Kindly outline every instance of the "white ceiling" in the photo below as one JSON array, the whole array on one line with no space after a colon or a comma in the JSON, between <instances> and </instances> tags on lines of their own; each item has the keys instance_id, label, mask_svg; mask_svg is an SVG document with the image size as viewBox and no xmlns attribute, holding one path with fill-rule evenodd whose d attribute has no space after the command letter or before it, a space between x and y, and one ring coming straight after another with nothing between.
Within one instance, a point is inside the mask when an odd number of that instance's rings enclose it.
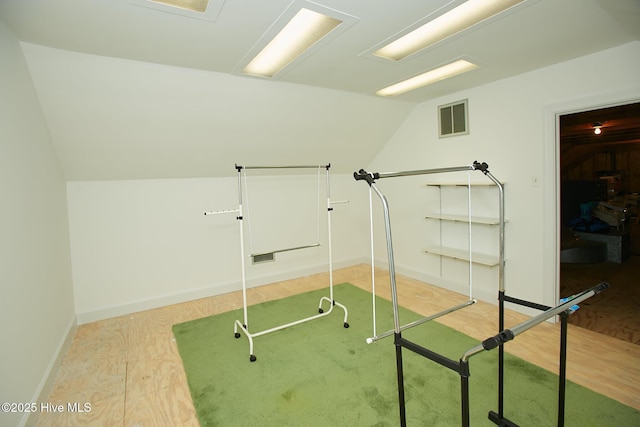
<instances>
[{"instance_id":1,"label":"white ceiling","mask_svg":"<svg viewBox=\"0 0 640 427\"><path fill-rule=\"evenodd\" d=\"M142 133L148 119L142 111L149 106L121 99L115 104L104 103L105 109L96 112L108 115L114 124L99 122L85 111L94 95L107 102L105 93L94 93L91 84L73 86L73 79L107 79L111 93L134 91L138 97L145 97L145 72L192 76L202 84L214 84L206 74L215 75L215 84L228 84L227 103L238 85L258 93L258 101L245 94L245 110L240 104L229 107L256 131L239 131L238 142L259 139L266 131L255 126L264 114L262 99L280 97L279 102L268 104L280 121L277 127L267 128L266 134L283 130L280 155L296 149L296 141L303 140L305 131L323 140L328 150L311 150L314 155L334 156L345 150L354 152L367 147L362 159L370 159L399 126L414 104L640 39L640 0L530 0L499 16L395 64L377 59L367 53L375 46L416 23L421 22L452 1L446 0L317 0L321 4L358 18L352 26L274 81L240 76L234 70L266 31L291 4L291 0L225 0L215 22L191 18L138 6L129 0L0 0L0 17L22 43L25 55L68 179L105 179L196 176L207 176L202 145L215 139L215 131L191 122L189 130L199 141L190 146L188 131L181 145L195 151L181 166L172 165L161 172L160 163L145 169L144 153L150 148L148 138L161 139L167 134L184 135L185 127L167 128L159 135ZM373 91L460 57L471 58L481 66L476 70L391 99L375 97ZM365 106L369 117L350 124L342 123L340 129L348 138L343 139L321 129ZM220 158L220 165L238 161L237 156L258 150L255 144ZM114 82L99 69L127 73L134 77ZM175 144L162 152L162 158L180 163ZM211 100L201 106L224 113L227 109ZM297 121L295 103L308 107L306 116ZM325 98L325 109L310 105L309 97ZM128 138L111 127L126 125L135 138ZM83 128L69 118L84 114L87 122ZM292 121L300 123L296 132L283 131ZM218 150L234 142L228 140L216 142ZM99 150L93 162L87 160L90 150ZM114 163L101 169L100 162L108 162L111 156ZM285 160L295 161L302 156L285 155ZM332 110L332 102L347 103ZM101 135L95 128L102 128L108 135ZM175 123L186 118L178 113ZM165 102L160 95L153 103ZM219 99L219 94L212 92L210 97ZM161 68L157 64L172 66Z\"/></svg>"},{"instance_id":2,"label":"white ceiling","mask_svg":"<svg viewBox=\"0 0 640 427\"><path fill-rule=\"evenodd\" d=\"M363 53L403 29L437 11L452 0L319 0L322 4L358 18L357 23L280 79L284 81L369 94L384 86L462 56L475 58L482 68L466 75L404 95L402 99L420 101L524 72L619 45L640 38L640 1L633 0L529 0L504 16L424 51L400 63L388 63ZM66 50L225 73L231 73L262 35L287 8L292 0L225 0L216 22L192 19L133 5L129 0L1 0L0 15L21 40Z\"/></svg>"}]
</instances>

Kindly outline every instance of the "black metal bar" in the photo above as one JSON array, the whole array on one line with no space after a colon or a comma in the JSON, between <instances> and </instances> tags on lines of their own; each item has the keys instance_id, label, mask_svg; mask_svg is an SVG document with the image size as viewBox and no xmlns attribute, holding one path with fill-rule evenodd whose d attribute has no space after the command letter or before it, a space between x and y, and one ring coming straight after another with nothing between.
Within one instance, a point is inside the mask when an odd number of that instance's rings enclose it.
<instances>
[{"instance_id":1,"label":"black metal bar","mask_svg":"<svg viewBox=\"0 0 640 427\"><path fill-rule=\"evenodd\" d=\"M469 376L461 376L461 407L462 427L469 427L470 420L470 416L469 389Z\"/></svg>"},{"instance_id":2,"label":"black metal bar","mask_svg":"<svg viewBox=\"0 0 640 427\"><path fill-rule=\"evenodd\" d=\"M398 394L399 411L400 419L400 423L401 427L406 427L406 416L405 401L404 390L403 369L402 350L402 346L398 343L395 344L396 350L396 362L397 372ZM396 343L400 337L400 334L396 334Z\"/></svg>"},{"instance_id":3,"label":"black metal bar","mask_svg":"<svg viewBox=\"0 0 640 427\"><path fill-rule=\"evenodd\" d=\"M552 307L532 302L512 297L503 294L502 298L503 298L505 302L509 302L512 303L531 308L537 309L543 311L545 311L551 309Z\"/></svg>"},{"instance_id":4,"label":"black metal bar","mask_svg":"<svg viewBox=\"0 0 640 427\"><path fill-rule=\"evenodd\" d=\"M501 427L519 427L519 425L507 419L495 412L494 411L490 411L488 415L488 418L497 425Z\"/></svg>"},{"instance_id":5,"label":"black metal bar","mask_svg":"<svg viewBox=\"0 0 640 427\"><path fill-rule=\"evenodd\" d=\"M456 372L460 374L461 373L460 366L459 362L448 358L428 349L410 341L400 337L396 335L396 342L403 347L431 360Z\"/></svg>"},{"instance_id":6,"label":"black metal bar","mask_svg":"<svg viewBox=\"0 0 640 427\"><path fill-rule=\"evenodd\" d=\"M504 346L500 346L499 350L498 363L498 416L502 419L504 412ZM505 326L504 318L505 310L504 304L505 300L505 296L504 291L499 291L499 331L504 330Z\"/></svg>"},{"instance_id":7,"label":"black metal bar","mask_svg":"<svg viewBox=\"0 0 640 427\"><path fill-rule=\"evenodd\" d=\"M564 312L560 314L561 324L560 351L559 381L558 402L558 427L564 427L565 411L566 385L566 369L567 347L568 312Z\"/></svg>"}]
</instances>

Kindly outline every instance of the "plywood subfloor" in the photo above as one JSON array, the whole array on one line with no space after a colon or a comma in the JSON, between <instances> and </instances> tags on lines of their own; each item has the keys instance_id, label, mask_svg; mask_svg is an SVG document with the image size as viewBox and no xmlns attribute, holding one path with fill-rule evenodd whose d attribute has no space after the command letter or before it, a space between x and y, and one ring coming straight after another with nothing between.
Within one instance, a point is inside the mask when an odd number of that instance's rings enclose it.
<instances>
[{"instance_id":1,"label":"plywood subfloor","mask_svg":"<svg viewBox=\"0 0 640 427\"><path fill-rule=\"evenodd\" d=\"M595 300L585 302L578 311L568 318L571 324L636 344L640 346L640 224L634 220L626 225L629 232L629 240L628 255L622 263L604 262L588 264L572 264L564 263L560 265L560 290L561 296L568 296L581 290L585 283L605 281L611 285L610 289Z\"/></svg>"},{"instance_id":2,"label":"plywood subfloor","mask_svg":"<svg viewBox=\"0 0 640 427\"><path fill-rule=\"evenodd\" d=\"M606 262L591 264L562 264L560 272L562 296L568 296L580 290L584 283L604 281L610 283L610 289L600 295L592 301L587 300L569 319L570 324L636 344L640 346L640 255L632 254L621 264Z\"/></svg>"},{"instance_id":3,"label":"plywood subfloor","mask_svg":"<svg viewBox=\"0 0 640 427\"><path fill-rule=\"evenodd\" d=\"M241 292L217 296L83 325L78 328L70 348L59 370L48 402L55 404L89 403L92 411L81 413L41 413L37 426L198 426L184 371L171 330L173 324L242 307ZM568 379L640 410L640 346L581 328L569 327ZM506 346L508 352L556 373L558 366L559 324L544 323L517 337ZM425 316L452 306L466 297L398 275L399 304ZM440 322L481 340L497 333L497 306L481 302L440 318ZM329 274L319 274L298 279L272 284L249 290L248 297L250 304L281 298L315 289L327 288ZM370 267L365 264L334 271L334 283L349 282L366 290L371 291ZM376 294L389 299L388 273L376 270ZM514 325L528 318L524 315L508 312L505 324Z\"/></svg>"}]
</instances>

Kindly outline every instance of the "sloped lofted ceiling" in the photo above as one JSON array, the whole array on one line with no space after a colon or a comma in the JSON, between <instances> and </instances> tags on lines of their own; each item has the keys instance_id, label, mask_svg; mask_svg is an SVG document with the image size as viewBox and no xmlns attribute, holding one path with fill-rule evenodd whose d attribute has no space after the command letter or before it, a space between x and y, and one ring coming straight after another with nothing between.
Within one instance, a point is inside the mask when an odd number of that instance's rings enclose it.
<instances>
[{"instance_id":1,"label":"sloped lofted ceiling","mask_svg":"<svg viewBox=\"0 0 640 427\"><path fill-rule=\"evenodd\" d=\"M316 159L320 163L330 162L342 173L367 164L390 138L417 103L640 39L640 0L531 0L395 64L372 57L372 48L417 23L423 23L462 0L409 0L395 1L347 0L317 0L320 4L356 18L352 26L274 80L242 76L236 70L251 49L289 7L304 7L305 0L209 0L220 8L214 22L156 10L134 4L151 0L0 0L0 17L19 39L67 178L73 180L192 177L233 175L233 163L294 164ZM373 96L375 90L461 57L471 58L481 66L477 70L392 98Z\"/></svg>"}]
</instances>

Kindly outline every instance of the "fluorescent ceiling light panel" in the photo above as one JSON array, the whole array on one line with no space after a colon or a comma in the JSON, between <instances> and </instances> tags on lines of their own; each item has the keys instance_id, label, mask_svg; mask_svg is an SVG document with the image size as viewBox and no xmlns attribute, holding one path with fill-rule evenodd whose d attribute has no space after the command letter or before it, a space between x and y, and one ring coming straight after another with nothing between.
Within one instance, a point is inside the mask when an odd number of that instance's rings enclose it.
<instances>
[{"instance_id":1,"label":"fluorescent ceiling light panel","mask_svg":"<svg viewBox=\"0 0 640 427\"><path fill-rule=\"evenodd\" d=\"M130 3L137 6L141 6L146 8L181 16L214 22L216 21L224 4L225 0L130 0Z\"/></svg>"},{"instance_id":2,"label":"fluorescent ceiling light panel","mask_svg":"<svg viewBox=\"0 0 640 427\"><path fill-rule=\"evenodd\" d=\"M478 65L465 60L461 59L438 68L426 72L387 87L377 91L377 95L390 97L404 93L414 89L446 79L472 70L478 68Z\"/></svg>"},{"instance_id":3,"label":"fluorescent ceiling light panel","mask_svg":"<svg viewBox=\"0 0 640 427\"><path fill-rule=\"evenodd\" d=\"M266 77L272 77L340 25L343 21L303 7L250 63L242 71L242 73Z\"/></svg>"},{"instance_id":4,"label":"fluorescent ceiling light panel","mask_svg":"<svg viewBox=\"0 0 640 427\"><path fill-rule=\"evenodd\" d=\"M171 6L202 13L206 11L209 0L150 0L154 2L165 4Z\"/></svg>"},{"instance_id":5,"label":"fluorescent ceiling light panel","mask_svg":"<svg viewBox=\"0 0 640 427\"><path fill-rule=\"evenodd\" d=\"M374 52L375 56L397 61L428 47L502 12L526 0L467 0L467 1L430 21L413 31L388 44Z\"/></svg>"}]
</instances>

